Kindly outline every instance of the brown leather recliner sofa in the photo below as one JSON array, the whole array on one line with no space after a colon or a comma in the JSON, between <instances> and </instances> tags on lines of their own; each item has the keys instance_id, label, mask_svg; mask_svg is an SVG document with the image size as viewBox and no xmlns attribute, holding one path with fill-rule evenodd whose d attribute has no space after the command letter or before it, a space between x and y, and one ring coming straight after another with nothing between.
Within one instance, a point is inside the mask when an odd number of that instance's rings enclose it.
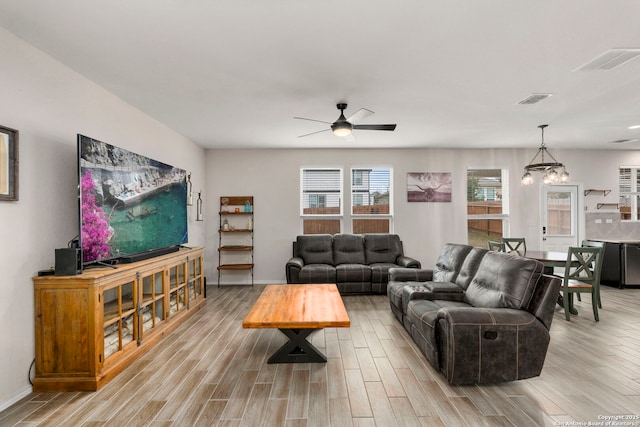
<instances>
[{"instance_id":1,"label":"brown leather recliner sofa","mask_svg":"<svg viewBox=\"0 0 640 427\"><path fill-rule=\"evenodd\" d=\"M394 267L421 268L420 262L404 255L402 242L398 235L392 234L319 234L315 235L299 235L293 245L293 256L285 265L287 283L335 283L341 294L366 293L386 294L389 277L389 269Z\"/></svg>"},{"instance_id":2,"label":"brown leather recliner sofa","mask_svg":"<svg viewBox=\"0 0 640 427\"><path fill-rule=\"evenodd\" d=\"M404 326L432 366L441 371L451 384L481 384L517 380L538 376L542 370L550 339L549 330L561 284L560 278L543 275L543 264L535 260L460 244L446 244L433 269L413 269L391 268L387 292L392 312Z\"/></svg>"}]
</instances>

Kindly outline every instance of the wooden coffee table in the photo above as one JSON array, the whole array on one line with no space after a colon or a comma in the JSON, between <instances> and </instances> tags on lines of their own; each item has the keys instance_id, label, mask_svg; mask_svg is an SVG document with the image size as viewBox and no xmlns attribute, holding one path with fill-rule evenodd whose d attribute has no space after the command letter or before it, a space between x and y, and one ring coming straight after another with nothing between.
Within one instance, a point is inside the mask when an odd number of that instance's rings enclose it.
<instances>
[{"instance_id":1,"label":"wooden coffee table","mask_svg":"<svg viewBox=\"0 0 640 427\"><path fill-rule=\"evenodd\" d=\"M268 364L281 363L323 363L327 361L326 357L306 339L313 330L329 327L350 327L350 321L341 297L335 284L268 284L242 323L243 328L279 328L290 340L274 353L268 360Z\"/></svg>"}]
</instances>

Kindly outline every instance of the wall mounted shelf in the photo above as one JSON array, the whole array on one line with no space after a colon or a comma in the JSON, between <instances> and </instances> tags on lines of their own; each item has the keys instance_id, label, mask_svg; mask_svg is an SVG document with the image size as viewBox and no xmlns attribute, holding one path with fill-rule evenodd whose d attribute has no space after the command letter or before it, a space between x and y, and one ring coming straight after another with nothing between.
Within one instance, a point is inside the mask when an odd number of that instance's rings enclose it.
<instances>
[{"instance_id":1,"label":"wall mounted shelf","mask_svg":"<svg viewBox=\"0 0 640 427\"><path fill-rule=\"evenodd\" d=\"M611 191L612 190L596 189L585 189L584 191L584 195L587 196L592 193L596 193L603 194L603 196L607 196Z\"/></svg>"},{"instance_id":2,"label":"wall mounted shelf","mask_svg":"<svg viewBox=\"0 0 640 427\"><path fill-rule=\"evenodd\" d=\"M612 208L617 209L619 208L619 204L617 203L597 203L597 209L606 208Z\"/></svg>"}]
</instances>

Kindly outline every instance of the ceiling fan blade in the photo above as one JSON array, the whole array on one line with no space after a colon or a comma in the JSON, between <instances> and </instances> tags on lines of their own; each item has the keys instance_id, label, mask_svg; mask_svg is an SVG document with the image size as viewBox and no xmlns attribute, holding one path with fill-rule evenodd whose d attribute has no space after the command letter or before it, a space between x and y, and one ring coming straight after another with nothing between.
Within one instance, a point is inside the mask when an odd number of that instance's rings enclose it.
<instances>
[{"instance_id":1,"label":"ceiling fan blade","mask_svg":"<svg viewBox=\"0 0 640 427\"><path fill-rule=\"evenodd\" d=\"M297 137L300 138L312 135L323 132L329 131L331 129L325 129L323 130L317 131L306 134L304 134Z\"/></svg>"},{"instance_id":2,"label":"ceiling fan blade","mask_svg":"<svg viewBox=\"0 0 640 427\"><path fill-rule=\"evenodd\" d=\"M348 135L341 137L344 141L351 142L357 141L353 133L349 133Z\"/></svg>"},{"instance_id":3,"label":"ceiling fan blade","mask_svg":"<svg viewBox=\"0 0 640 427\"><path fill-rule=\"evenodd\" d=\"M333 123L314 119L300 117L294 117L292 118L297 119L311 121L318 122L327 124L331 124Z\"/></svg>"},{"instance_id":4,"label":"ceiling fan blade","mask_svg":"<svg viewBox=\"0 0 640 427\"><path fill-rule=\"evenodd\" d=\"M396 127L396 124L368 124L366 125L353 125L353 129L364 130L373 130L390 131L394 131Z\"/></svg>"},{"instance_id":5,"label":"ceiling fan blade","mask_svg":"<svg viewBox=\"0 0 640 427\"><path fill-rule=\"evenodd\" d=\"M349 117L346 120L352 123L355 122L358 122L374 114L374 112L370 110L363 108L361 108L361 109L357 111Z\"/></svg>"}]
</instances>

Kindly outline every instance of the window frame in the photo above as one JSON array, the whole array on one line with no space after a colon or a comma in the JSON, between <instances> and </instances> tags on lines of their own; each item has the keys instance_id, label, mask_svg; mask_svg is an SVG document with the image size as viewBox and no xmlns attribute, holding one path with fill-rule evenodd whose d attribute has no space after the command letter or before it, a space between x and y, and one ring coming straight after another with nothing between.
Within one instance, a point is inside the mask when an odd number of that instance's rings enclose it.
<instances>
[{"instance_id":1,"label":"window frame","mask_svg":"<svg viewBox=\"0 0 640 427\"><path fill-rule=\"evenodd\" d=\"M629 166L621 165L618 169L619 208L620 220L626 222L640 222L640 216L638 209L640 206L640 166ZM623 181L623 173L622 171L627 169L630 170L628 178L624 178L624 184ZM629 206L629 213L623 212L623 207ZM627 204L622 200L628 198L630 202ZM629 218L624 218L625 215L629 215Z\"/></svg>"},{"instance_id":2,"label":"window frame","mask_svg":"<svg viewBox=\"0 0 640 427\"><path fill-rule=\"evenodd\" d=\"M393 167L388 165L358 165L351 166L349 176L350 180L349 184L350 204L350 224L352 233L356 228L354 225L354 221L370 219L386 219L388 222L388 233L394 233L394 200ZM388 213L377 213L373 212L365 213L354 213L354 207L359 206L377 206L375 205L370 205L369 201L372 194L371 189L371 185L370 174L377 170L385 171L388 175L387 189L388 197ZM356 195L362 196L362 204L356 204ZM368 185L368 191L364 192L360 186ZM369 178L365 179L365 172L369 170ZM367 200L364 203L365 195Z\"/></svg>"},{"instance_id":3,"label":"window frame","mask_svg":"<svg viewBox=\"0 0 640 427\"><path fill-rule=\"evenodd\" d=\"M339 232L343 232L344 228L344 171L342 167L332 166L301 166L299 180L299 199L300 233L304 235L305 225L305 221L310 220L322 220L339 221ZM322 188L317 189L305 187L305 182L313 182L305 180L305 172L309 171L322 172L337 172L337 191L330 188L323 193ZM305 198L305 194L311 196L314 191L317 198L324 197L324 207L327 207L327 194L337 194L337 200L339 209L339 213L329 213L325 214L315 213L305 213L305 199L308 200L308 204L310 209L312 208L310 198Z\"/></svg>"},{"instance_id":4,"label":"window frame","mask_svg":"<svg viewBox=\"0 0 640 427\"><path fill-rule=\"evenodd\" d=\"M502 221L502 237L509 237L509 224L510 218L509 207L510 203L509 188L509 169L505 167L473 167L469 166L466 170L467 194L467 208L469 205L469 171L482 171L501 170L501 187L500 185L501 195L500 199L501 203L501 213L497 214L469 214L467 209L467 238L469 235L468 225L470 220L498 220Z\"/></svg>"}]
</instances>

